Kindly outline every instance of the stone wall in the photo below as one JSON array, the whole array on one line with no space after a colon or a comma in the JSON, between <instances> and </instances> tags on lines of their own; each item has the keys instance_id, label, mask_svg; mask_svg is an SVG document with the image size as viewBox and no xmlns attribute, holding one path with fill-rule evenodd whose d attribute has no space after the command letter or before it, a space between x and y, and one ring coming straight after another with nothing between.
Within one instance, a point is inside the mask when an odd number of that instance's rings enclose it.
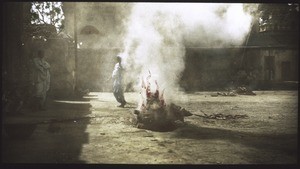
<instances>
[{"instance_id":1,"label":"stone wall","mask_svg":"<svg viewBox=\"0 0 300 169\"><path fill-rule=\"evenodd\" d=\"M73 95L73 93L75 85L75 71L74 73L75 65L75 60L73 48L70 47L67 39L49 39L48 46L46 55L46 59L48 60L51 65L51 89L49 94L53 95L55 97L69 97Z\"/></svg>"},{"instance_id":2,"label":"stone wall","mask_svg":"<svg viewBox=\"0 0 300 169\"><path fill-rule=\"evenodd\" d=\"M290 80L290 81L299 79L298 78L298 74L297 72L298 68L298 64L297 59L299 55L299 54L298 50L292 49L272 49L268 50L263 50L261 53L262 56L273 56L275 57L275 61L274 66L275 67L274 78L275 81L281 81L285 80L285 76L284 78L282 74L282 62L289 62L290 64L290 77L286 80Z\"/></svg>"},{"instance_id":3,"label":"stone wall","mask_svg":"<svg viewBox=\"0 0 300 169\"><path fill-rule=\"evenodd\" d=\"M79 49L78 52L78 86L83 89L88 89L91 91L100 91L105 92L112 91L112 81L107 81L111 76L114 66L115 63L114 56L120 51L116 49L115 50L103 49L94 50L92 49Z\"/></svg>"},{"instance_id":4,"label":"stone wall","mask_svg":"<svg viewBox=\"0 0 300 169\"><path fill-rule=\"evenodd\" d=\"M51 66L50 72L51 76L50 89L48 95L55 98L68 97L72 96L74 89L75 84L74 77L74 70L75 66L74 51L70 50L67 39L55 38L50 38L46 40L40 39L31 39L26 42L26 49L23 54L26 55L30 62L33 58L37 56L37 51L42 50L45 54L45 59Z\"/></svg>"},{"instance_id":5,"label":"stone wall","mask_svg":"<svg viewBox=\"0 0 300 169\"><path fill-rule=\"evenodd\" d=\"M235 58L241 56L242 52L242 49L226 48L220 48L216 49L210 48L203 49L199 48L186 48L186 57L185 70L182 75L181 86L186 90L208 90L223 89L230 86L232 82L235 75L235 69L232 65Z\"/></svg>"}]
</instances>

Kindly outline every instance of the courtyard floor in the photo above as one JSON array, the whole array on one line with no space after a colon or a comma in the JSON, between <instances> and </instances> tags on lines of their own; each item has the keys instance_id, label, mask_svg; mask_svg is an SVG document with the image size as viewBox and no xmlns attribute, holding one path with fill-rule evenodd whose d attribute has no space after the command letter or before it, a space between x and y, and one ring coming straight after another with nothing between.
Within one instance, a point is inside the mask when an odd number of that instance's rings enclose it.
<instances>
[{"instance_id":1,"label":"courtyard floor","mask_svg":"<svg viewBox=\"0 0 300 169\"><path fill-rule=\"evenodd\" d=\"M118 108L112 93L91 92L82 99L74 100L63 99L59 100L48 99L48 110L36 113L26 112L16 123L39 123L31 136L26 139L12 139L2 132L2 162L7 163L84 163L107 164L293 164L297 164L298 95L298 91L255 91L256 96L240 95L232 97L226 96L211 97L217 92L178 93L174 103L190 111L194 115L185 117L185 123L177 126L176 130L165 132L159 132L136 128L132 122L133 111L137 106L138 93L125 93L126 100L130 103L124 108ZM232 115L242 115L246 118L228 119L219 119L205 118L213 114Z\"/></svg>"}]
</instances>

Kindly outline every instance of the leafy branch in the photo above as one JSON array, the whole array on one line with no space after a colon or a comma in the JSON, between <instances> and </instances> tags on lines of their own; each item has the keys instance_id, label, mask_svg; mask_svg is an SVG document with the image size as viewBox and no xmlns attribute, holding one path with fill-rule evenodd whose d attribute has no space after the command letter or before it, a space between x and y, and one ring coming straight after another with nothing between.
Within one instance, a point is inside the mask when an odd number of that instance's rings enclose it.
<instances>
[{"instance_id":1,"label":"leafy branch","mask_svg":"<svg viewBox=\"0 0 300 169\"><path fill-rule=\"evenodd\" d=\"M60 2L32 2L31 14L32 14L31 19L31 23L40 24L50 24L55 26L58 31L62 28L64 18L62 8L61 9L62 3Z\"/></svg>"}]
</instances>

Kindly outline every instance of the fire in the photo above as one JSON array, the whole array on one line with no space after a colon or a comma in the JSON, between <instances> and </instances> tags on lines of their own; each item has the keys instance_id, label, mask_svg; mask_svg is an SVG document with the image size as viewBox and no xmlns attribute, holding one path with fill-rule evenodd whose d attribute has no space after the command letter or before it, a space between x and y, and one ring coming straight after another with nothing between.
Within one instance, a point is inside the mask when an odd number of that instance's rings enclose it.
<instances>
[{"instance_id":1,"label":"fire","mask_svg":"<svg viewBox=\"0 0 300 169\"><path fill-rule=\"evenodd\" d=\"M138 109L133 112L136 114L137 123L136 123L138 128L150 129L157 130L162 130L169 129L174 127L174 123L179 120L179 121L184 122L184 116L188 116L193 115L183 108L172 103L167 105L164 96L164 89L160 94L158 82L156 80L154 81L156 88L155 90L152 90L150 80L151 76L151 72L149 70L149 74L146 79L146 83L142 78L142 91L140 92L142 100Z\"/></svg>"},{"instance_id":2,"label":"fire","mask_svg":"<svg viewBox=\"0 0 300 169\"><path fill-rule=\"evenodd\" d=\"M156 90L153 92L151 92L151 85L150 80L151 76L151 72L149 70L149 74L146 79L146 85L143 78L142 81L142 89L144 90L139 94L141 94L142 98L142 102L140 110L143 111L145 111L150 108L155 109L166 108L166 105L164 97L164 91L163 89L161 96L159 90L159 86L156 80L155 79ZM143 94L141 93L144 91L145 93L146 99L143 98Z\"/></svg>"}]
</instances>

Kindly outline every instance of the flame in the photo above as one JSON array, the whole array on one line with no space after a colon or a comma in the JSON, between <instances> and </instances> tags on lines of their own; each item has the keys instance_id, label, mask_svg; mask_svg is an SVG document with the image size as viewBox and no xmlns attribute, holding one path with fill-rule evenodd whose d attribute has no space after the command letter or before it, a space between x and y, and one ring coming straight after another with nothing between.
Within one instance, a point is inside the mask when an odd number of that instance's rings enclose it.
<instances>
[{"instance_id":1,"label":"flame","mask_svg":"<svg viewBox=\"0 0 300 169\"><path fill-rule=\"evenodd\" d=\"M159 107L161 108L165 108L166 106L166 105L164 97L164 88L162 91L161 96L159 90L159 86L157 80L155 80L156 88L156 89L153 93L151 90L151 82L150 84L151 73L149 69L149 74L146 79L146 83L142 77L142 83L141 88L142 86L142 92L141 90L140 94L142 98L142 102L140 108L140 110L146 110L150 102L154 102L152 101L159 103ZM145 94L146 98L142 96L144 96Z\"/></svg>"}]
</instances>

